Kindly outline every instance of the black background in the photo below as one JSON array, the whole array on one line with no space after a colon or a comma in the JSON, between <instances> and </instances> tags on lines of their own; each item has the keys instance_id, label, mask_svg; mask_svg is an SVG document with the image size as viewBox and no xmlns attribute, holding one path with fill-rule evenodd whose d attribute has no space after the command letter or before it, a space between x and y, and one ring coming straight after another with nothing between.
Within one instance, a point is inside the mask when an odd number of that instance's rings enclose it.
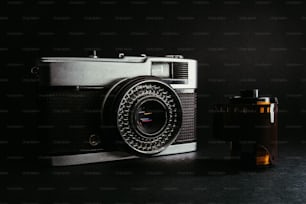
<instances>
[{"instance_id":1,"label":"black background","mask_svg":"<svg viewBox=\"0 0 306 204\"><path fill-rule=\"evenodd\" d=\"M306 59L306 6L304 1L272 1L266 0L248 1L93 1L41 1L3 0L0 6L0 51L1 129L0 148L10 150L10 155L4 159L22 161L22 153L20 145L31 145L30 135L33 127L29 123L35 113L35 88L37 81L30 73L31 68L40 56L87 56L90 50L96 49L100 57L116 57L118 53L123 52L127 55L138 55L144 53L153 56L162 56L168 54L181 54L187 58L197 59L199 63L198 72L198 137L203 144L202 148L207 158L221 160L219 163L194 159L192 153L185 156L172 156L167 159L157 158L149 161L143 160L119 162L112 164L99 164L77 167L38 170L27 167L7 170L5 165L1 165L0 179L4 179L0 191L0 202L38 202L45 203L48 193L54 197L48 202L74 202L73 199L85 203L113 202L122 203L169 203L238 202L302 202L305 197L302 193L305 188L305 144L306 101L305 94L306 73L305 69ZM223 154L225 145L212 138L212 106L216 103L224 102L225 98L239 93L240 89L259 88L261 94L277 96L279 100L279 134L280 162L275 168L262 172L227 172L228 164ZM27 134L26 142L23 140Z\"/></svg>"}]
</instances>

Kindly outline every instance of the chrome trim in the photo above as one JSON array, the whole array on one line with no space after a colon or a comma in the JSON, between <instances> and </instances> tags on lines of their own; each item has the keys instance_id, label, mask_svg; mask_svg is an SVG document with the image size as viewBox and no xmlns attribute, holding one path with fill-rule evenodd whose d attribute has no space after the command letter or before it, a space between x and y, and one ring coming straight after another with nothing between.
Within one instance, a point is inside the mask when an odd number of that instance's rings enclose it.
<instances>
[{"instance_id":1,"label":"chrome trim","mask_svg":"<svg viewBox=\"0 0 306 204\"><path fill-rule=\"evenodd\" d=\"M272 125L275 121L274 114L275 116L275 105L276 104L272 103L270 105L270 123L272 123Z\"/></svg>"},{"instance_id":2,"label":"chrome trim","mask_svg":"<svg viewBox=\"0 0 306 204\"><path fill-rule=\"evenodd\" d=\"M41 64L39 64L40 70L40 79L41 83L50 86L103 86L111 83L111 82L120 78L129 78L146 75L151 77L152 75L163 78L168 77L166 69L169 65L169 63L188 63L188 79L182 84L170 84L175 89L181 89L185 88L190 89L197 89L197 61L192 59L185 59L161 57L134 57L126 56L122 58L89 58L67 57L45 57L41 58Z\"/></svg>"},{"instance_id":3,"label":"chrome trim","mask_svg":"<svg viewBox=\"0 0 306 204\"><path fill-rule=\"evenodd\" d=\"M190 142L192 143L187 143L181 144L171 145L166 149L162 152L154 156L172 155L170 154L173 154L184 153L196 151L196 142Z\"/></svg>"},{"instance_id":4,"label":"chrome trim","mask_svg":"<svg viewBox=\"0 0 306 204\"><path fill-rule=\"evenodd\" d=\"M178 93L195 93L196 92L195 89L176 89L174 90Z\"/></svg>"},{"instance_id":5,"label":"chrome trim","mask_svg":"<svg viewBox=\"0 0 306 204\"><path fill-rule=\"evenodd\" d=\"M129 63L142 63L146 61L147 57L145 57L139 56L141 57L133 56L123 56L125 57L117 58L107 58L89 57L43 57L41 58L42 62L47 62L51 63L56 62L86 62L110 62Z\"/></svg>"},{"instance_id":6,"label":"chrome trim","mask_svg":"<svg viewBox=\"0 0 306 204\"><path fill-rule=\"evenodd\" d=\"M103 162L114 161L130 159L141 158L141 157L129 154L130 153L115 151L113 152L105 152L89 153L72 155L54 156L51 157L51 164L54 166L65 166L76 165L92 163ZM191 142L193 143L186 143L182 144L170 145L167 149L160 153L153 156L162 156L175 154L191 152L196 151L196 142Z\"/></svg>"}]
</instances>

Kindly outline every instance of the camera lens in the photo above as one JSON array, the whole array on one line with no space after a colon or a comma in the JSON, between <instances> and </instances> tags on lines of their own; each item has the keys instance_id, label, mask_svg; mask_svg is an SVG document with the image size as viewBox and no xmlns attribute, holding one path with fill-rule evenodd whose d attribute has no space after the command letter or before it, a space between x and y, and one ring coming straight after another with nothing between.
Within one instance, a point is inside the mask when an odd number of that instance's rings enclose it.
<instances>
[{"instance_id":1,"label":"camera lens","mask_svg":"<svg viewBox=\"0 0 306 204\"><path fill-rule=\"evenodd\" d=\"M163 130L166 124L167 118L167 111L165 105L161 102L157 100L147 99L138 105L135 112L135 122L137 130L147 136L154 136Z\"/></svg>"},{"instance_id":2,"label":"camera lens","mask_svg":"<svg viewBox=\"0 0 306 204\"><path fill-rule=\"evenodd\" d=\"M141 76L121 81L112 87L107 96L102 106L103 110L102 120L104 126L111 126L116 127L116 130L119 136L117 144L122 142L131 150L143 155L151 155L159 153L165 149L175 141L180 131L182 123L182 107L179 97L173 88L166 83L155 77L149 77Z\"/></svg>"}]
</instances>

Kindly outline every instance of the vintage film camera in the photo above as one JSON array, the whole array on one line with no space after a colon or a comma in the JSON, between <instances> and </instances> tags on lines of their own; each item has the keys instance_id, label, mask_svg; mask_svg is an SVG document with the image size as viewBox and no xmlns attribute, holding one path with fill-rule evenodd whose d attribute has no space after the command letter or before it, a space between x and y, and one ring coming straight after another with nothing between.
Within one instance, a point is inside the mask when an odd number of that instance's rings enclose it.
<instances>
[{"instance_id":1,"label":"vintage film camera","mask_svg":"<svg viewBox=\"0 0 306 204\"><path fill-rule=\"evenodd\" d=\"M197 60L185 59L178 55L171 55L164 57L148 57L144 55L133 57L120 54L118 58L99 58L95 55L86 58L52 57L43 57L39 64L39 107L40 111L38 135L42 144L44 155L51 159L52 165L59 166L108 161L119 160L141 156L147 156L166 155L196 151L196 99L197 77Z\"/></svg>"},{"instance_id":2,"label":"vintage film camera","mask_svg":"<svg viewBox=\"0 0 306 204\"><path fill-rule=\"evenodd\" d=\"M241 159L243 165L250 167L258 167L269 166L275 163L278 156L277 140L278 136L278 101L276 97L266 97L258 95L258 89L252 90L242 90L240 96L235 96L230 98L228 103L215 106L213 131L215 137L230 142L231 156L238 157Z\"/></svg>"}]
</instances>

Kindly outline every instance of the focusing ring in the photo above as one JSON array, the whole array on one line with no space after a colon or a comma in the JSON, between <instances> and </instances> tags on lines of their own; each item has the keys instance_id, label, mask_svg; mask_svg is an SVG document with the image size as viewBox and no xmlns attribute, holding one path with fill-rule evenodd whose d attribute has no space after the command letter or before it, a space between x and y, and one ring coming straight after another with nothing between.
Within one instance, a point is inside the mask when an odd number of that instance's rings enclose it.
<instances>
[{"instance_id":1,"label":"focusing ring","mask_svg":"<svg viewBox=\"0 0 306 204\"><path fill-rule=\"evenodd\" d=\"M137 83L127 89L125 93L122 97L118 105L117 118L117 127L122 138L125 143L131 148L137 152L143 154L149 155L158 153L162 151L173 142L176 138L179 132L181 126L182 118L182 111L180 101L177 95L173 89L163 82L158 80L144 80ZM133 107L137 105L140 101L148 97L153 98L163 103L166 108L167 112L167 119L166 124L162 131L157 135L153 137L147 137L146 135L142 134L135 128L135 124L133 124L133 120L130 120L131 116Z\"/></svg>"},{"instance_id":2,"label":"focusing ring","mask_svg":"<svg viewBox=\"0 0 306 204\"><path fill-rule=\"evenodd\" d=\"M106 139L114 142L117 144L124 144L131 150L141 155L151 155L156 154L162 151L175 141L179 133L182 123L182 109L179 97L175 91L167 84L156 77L148 76L141 76L129 79L124 79L114 84L105 97L102 106L102 126L108 127L104 133ZM149 101L146 105L150 106L150 101L155 101L163 107L162 109L165 110L164 125L161 125L159 130L151 134L145 134L135 123L135 115L141 104L148 101ZM110 134L110 127L114 132ZM157 121L156 118L153 117L153 121Z\"/></svg>"}]
</instances>

